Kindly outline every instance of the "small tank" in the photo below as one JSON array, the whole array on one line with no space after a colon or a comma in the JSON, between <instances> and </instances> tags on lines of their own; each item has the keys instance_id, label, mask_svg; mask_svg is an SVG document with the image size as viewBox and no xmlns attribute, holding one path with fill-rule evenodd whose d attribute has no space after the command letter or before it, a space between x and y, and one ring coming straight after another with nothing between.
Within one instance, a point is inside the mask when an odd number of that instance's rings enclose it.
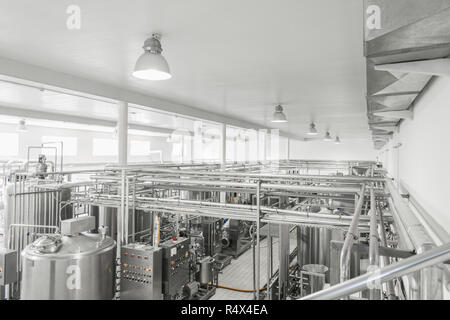
<instances>
[{"instance_id":1,"label":"small tank","mask_svg":"<svg viewBox=\"0 0 450 320\"><path fill-rule=\"evenodd\" d=\"M70 235L55 234L42 236L26 247L22 252L22 268L21 299L28 300L109 300L114 297L115 275L115 241L106 235L106 230L101 230L100 234L95 234L86 232Z\"/></svg>"}]
</instances>

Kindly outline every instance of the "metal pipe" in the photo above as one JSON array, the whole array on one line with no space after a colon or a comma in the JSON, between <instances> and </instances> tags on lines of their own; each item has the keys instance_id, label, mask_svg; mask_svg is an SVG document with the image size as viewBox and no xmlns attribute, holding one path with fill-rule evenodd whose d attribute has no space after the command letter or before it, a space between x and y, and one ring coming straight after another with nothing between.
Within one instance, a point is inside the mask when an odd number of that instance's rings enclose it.
<instances>
[{"instance_id":1,"label":"metal pipe","mask_svg":"<svg viewBox=\"0 0 450 320\"><path fill-rule=\"evenodd\" d=\"M381 239L380 239L382 247L387 247L387 242L386 235L383 218L383 214L382 211L377 208L378 214L380 218L380 223ZM387 280L387 284L388 300L392 300L396 298L394 285L393 280L389 280L388 282ZM383 256L384 267L390 264L390 260L388 256Z\"/></svg>"},{"instance_id":2,"label":"metal pipe","mask_svg":"<svg viewBox=\"0 0 450 320\"><path fill-rule=\"evenodd\" d=\"M364 203L365 184L363 184L361 190L360 195L353 217L352 221L345 239L344 245L341 252L340 259L340 282L343 282L349 278L350 274L350 265L351 249L353 245L354 238L360 237L357 233L359 220L362 207Z\"/></svg>"},{"instance_id":3,"label":"metal pipe","mask_svg":"<svg viewBox=\"0 0 450 320\"><path fill-rule=\"evenodd\" d=\"M379 270L379 272L365 274L336 285L329 288L304 297L299 300L325 300L338 299L342 297L345 297L362 290L367 289L369 283L378 282L382 283L420 270L450 260L450 243L447 243L441 246L436 247L417 255L402 260L394 264L389 265Z\"/></svg>"},{"instance_id":4,"label":"metal pipe","mask_svg":"<svg viewBox=\"0 0 450 320\"><path fill-rule=\"evenodd\" d=\"M256 231L256 300L260 300L260 189L261 183L259 180L257 184L256 200L257 210Z\"/></svg>"},{"instance_id":5,"label":"metal pipe","mask_svg":"<svg viewBox=\"0 0 450 320\"><path fill-rule=\"evenodd\" d=\"M379 266L379 254L378 250L379 246L378 241L377 216L377 212L375 202L375 198L373 188L371 188L370 193L371 210L370 211L370 233L369 238L370 236L369 247L369 265L375 266Z\"/></svg>"},{"instance_id":6,"label":"metal pipe","mask_svg":"<svg viewBox=\"0 0 450 320\"><path fill-rule=\"evenodd\" d=\"M370 222L369 245L369 270L377 270L379 267L379 247L377 223L377 214L375 198L373 186L370 190ZM377 288L371 288L370 293L370 298L371 300L375 299L376 293Z\"/></svg>"}]
</instances>

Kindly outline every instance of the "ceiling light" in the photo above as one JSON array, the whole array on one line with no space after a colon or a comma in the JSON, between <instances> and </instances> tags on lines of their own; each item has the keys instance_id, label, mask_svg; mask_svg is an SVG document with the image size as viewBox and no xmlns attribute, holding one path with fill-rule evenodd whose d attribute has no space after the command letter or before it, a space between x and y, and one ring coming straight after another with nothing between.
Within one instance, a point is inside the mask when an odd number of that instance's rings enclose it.
<instances>
[{"instance_id":1,"label":"ceiling light","mask_svg":"<svg viewBox=\"0 0 450 320\"><path fill-rule=\"evenodd\" d=\"M27 125L26 127L26 123L24 119L20 119L22 120L19 120L19 123L17 127L16 126L16 131L19 132L27 132L28 130Z\"/></svg>"},{"instance_id":2,"label":"ceiling light","mask_svg":"<svg viewBox=\"0 0 450 320\"><path fill-rule=\"evenodd\" d=\"M318 133L317 129L316 128L314 123L311 123L310 126L310 128L308 132L306 133L309 135L317 135Z\"/></svg>"},{"instance_id":3,"label":"ceiling light","mask_svg":"<svg viewBox=\"0 0 450 320\"><path fill-rule=\"evenodd\" d=\"M275 108L275 113L274 111L272 122L275 123L286 123L287 121L286 115L283 113L283 109L281 105L277 105Z\"/></svg>"},{"instance_id":4,"label":"ceiling light","mask_svg":"<svg viewBox=\"0 0 450 320\"><path fill-rule=\"evenodd\" d=\"M324 141L333 141L333 139L330 134L329 131L327 131L325 137L324 136Z\"/></svg>"},{"instance_id":5,"label":"ceiling light","mask_svg":"<svg viewBox=\"0 0 450 320\"><path fill-rule=\"evenodd\" d=\"M152 35L152 38L147 39L144 44L143 48L145 52L139 57L137 61L134 69L133 76L140 79L157 81L158 80L163 80L170 79L172 76L170 72L169 66L165 58L161 55L162 49L160 40L161 36L156 33Z\"/></svg>"},{"instance_id":6,"label":"ceiling light","mask_svg":"<svg viewBox=\"0 0 450 320\"><path fill-rule=\"evenodd\" d=\"M339 136L336 136L335 143L336 144L340 144L341 142Z\"/></svg>"}]
</instances>

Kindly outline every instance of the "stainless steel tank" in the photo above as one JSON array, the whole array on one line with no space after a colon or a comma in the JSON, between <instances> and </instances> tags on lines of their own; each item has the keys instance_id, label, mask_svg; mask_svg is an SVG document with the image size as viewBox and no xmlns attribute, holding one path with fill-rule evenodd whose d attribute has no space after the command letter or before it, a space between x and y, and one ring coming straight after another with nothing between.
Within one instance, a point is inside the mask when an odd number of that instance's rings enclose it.
<instances>
[{"instance_id":1,"label":"stainless steel tank","mask_svg":"<svg viewBox=\"0 0 450 320\"><path fill-rule=\"evenodd\" d=\"M103 300L112 299L114 295L115 267L115 241L105 235L99 234L82 233L75 235L46 235L39 238L22 251L22 268L21 299L30 300Z\"/></svg>"},{"instance_id":2,"label":"stainless steel tank","mask_svg":"<svg viewBox=\"0 0 450 320\"><path fill-rule=\"evenodd\" d=\"M108 227L107 235L117 241L117 215L118 209L113 207L99 206L94 210L94 214L97 220L97 227L103 226ZM134 217L135 220L134 225L136 234L135 237L135 241L141 241L141 239L147 235L148 236L152 234L153 219L153 215L149 212L144 211L140 210L136 210ZM133 231L133 219L132 210L130 210L128 225L129 226L128 230L130 236Z\"/></svg>"},{"instance_id":3,"label":"stainless steel tank","mask_svg":"<svg viewBox=\"0 0 450 320\"><path fill-rule=\"evenodd\" d=\"M314 264L319 264L330 268L330 249L331 247L330 242L333 240L343 241L344 235L343 231L324 228L320 228L305 226L300 226L297 230L297 250L298 263L301 267L305 265ZM327 271L326 276L326 280L329 281L329 274Z\"/></svg>"},{"instance_id":4,"label":"stainless steel tank","mask_svg":"<svg viewBox=\"0 0 450 320\"><path fill-rule=\"evenodd\" d=\"M204 258L200 261L200 263L199 282L204 284L208 284L213 282L214 278L214 273L213 269L214 265L214 259L209 256L208 256Z\"/></svg>"}]
</instances>

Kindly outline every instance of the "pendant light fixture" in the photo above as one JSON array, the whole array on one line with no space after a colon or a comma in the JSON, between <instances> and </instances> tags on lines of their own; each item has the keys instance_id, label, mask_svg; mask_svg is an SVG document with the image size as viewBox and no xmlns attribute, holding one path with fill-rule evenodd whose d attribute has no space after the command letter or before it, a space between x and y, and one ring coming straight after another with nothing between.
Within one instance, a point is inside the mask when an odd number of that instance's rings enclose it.
<instances>
[{"instance_id":1,"label":"pendant light fixture","mask_svg":"<svg viewBox=\"0 0 450 320\"><path fill-rule=\"evenodd\" d=\"M316 128L314 123L311 123L310 126L309 131L307 133L308 135L313 136L317 135L318 133L317 129Z\"/></svg>"},{"instance_id":2,"label":"pendant light fixture","mask_svg":"<svg viewBox=\"0 0 450 320\"><path fill-rule=\"evenodd\" d=\"M287 121L286 115L283 113L283 109L281 105L277 105L275 108L275 111L273 115L272 122L273 123L286 123Z\"/></svg>"},{"instance_id":3,"label":"pendant light fixture","mask_svg":"<svg viewBox=\"0 0 450 320\"><path fill-rule=\"evenodd\" d=\"M21 119L21 121L20 119L17 128L16 126L16 131L19 132L27 132L28 130L27 126L26 125L25 119Z\"/></svg>"},{"instance_id":4,"label":"pendant light fixture","mask_svg":"<svg viewBox=\"0 0 450 320\"><path fill-rule=\"evenodd\" d=\"M165 80L170 79L172 76L170 72L169 66L165 58L161 55L162 49L160 41L161 37L158 33L154 33L151 38L147 39L144 44L143 48L144 52L138 59L135 66L133 74L134 77L145 80L154 80L152 81Z\"/></svg>"},{"instance_id":5,"label":"pendant light fixture","mask_svg":"<svg viewBox=\"0 0 450 320\"><path fill-rule=\"evenodd\" d=\"M324 141L333 141L333 139L330 134L329 131L327 131L325 137L324 136Z\"/></svg>"}]
</instances>

